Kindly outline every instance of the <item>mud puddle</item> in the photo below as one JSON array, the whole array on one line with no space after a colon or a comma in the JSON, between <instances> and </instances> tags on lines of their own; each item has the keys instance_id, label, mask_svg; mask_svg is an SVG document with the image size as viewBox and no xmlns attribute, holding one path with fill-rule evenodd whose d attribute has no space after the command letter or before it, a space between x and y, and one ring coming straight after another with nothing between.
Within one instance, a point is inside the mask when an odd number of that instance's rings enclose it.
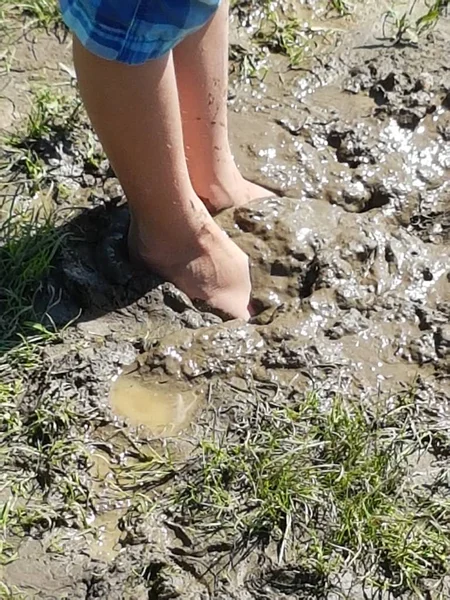
<instances>
[{"instance_id":1,"label":"mud puddle","mask_svg":"<svg viewBox=\"0 0 450 600\"><path fill-rule=\"evenodd\" d=\"M92 559L99 561L110 562L116 557L121 548L120 541L122 534L120 527L120 521L126 513L126 508L107 511L95 517L93 524L95 531L93 539L89 544L89 554Z\"/></svg>"},{"instance_id":2,"label":"mud puddle","mask_svg":"<svg viewBox=\"0 0 450 600\"><path fill-rule=\"evenodd\" d=\"M111 406L114 413L126 419L129 424L137 427L142 425L157 437L172 437L187 428L200 410L204 402L202 390L182 389L171 383L159 383L151 380L147 380L141 375L137 366L127 369L117 377L111 388L110 397Z\"/></svg>"}]
</instances>

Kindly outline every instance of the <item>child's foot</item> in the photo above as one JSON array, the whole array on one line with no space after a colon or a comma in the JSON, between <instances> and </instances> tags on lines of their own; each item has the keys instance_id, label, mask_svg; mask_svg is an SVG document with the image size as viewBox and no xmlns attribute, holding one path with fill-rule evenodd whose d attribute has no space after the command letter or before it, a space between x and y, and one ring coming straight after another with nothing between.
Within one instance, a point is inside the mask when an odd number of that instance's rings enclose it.
<instances>
[{"instance_id":1,"label":"child's foot","mask_svg":"<svg viewBox=\"0 0 450 600\"><path fill-rule=\"evenodd\" d=\"M230 208L245 205L254 200L274 196L274 193L263 187L246 180L238 171L237 173L223 182L212 183L200 190L196 190L211 215L215 215L224 210Z\"/></svg>"},{"instance_id":2,"label":"child's foot","mask_svg":"<svg viewBox=\"0 0 450 600\"><path fill-rule=\"evenodd\" d=\"M132 221L128 238L130 255L147 265L162 276L173 283L193 300L200 300L220 312L235 318L250 319L249 308L251 285L248 260L246 255L219 227L209 216L196 231L185 226L182 230L171 229L165 233L150 233L142 230Z\"/></svg>"}]
</instances>

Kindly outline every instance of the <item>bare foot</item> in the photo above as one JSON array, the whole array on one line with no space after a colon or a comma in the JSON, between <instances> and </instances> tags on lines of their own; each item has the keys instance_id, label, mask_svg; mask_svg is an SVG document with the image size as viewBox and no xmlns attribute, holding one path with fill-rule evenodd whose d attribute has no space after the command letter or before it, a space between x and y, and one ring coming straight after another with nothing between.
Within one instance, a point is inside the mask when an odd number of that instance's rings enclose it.
<instances>
[{"instance_id":1,"label":"bare foot","mask_svg":"<svg viewBox=\"0 0 450 600\"><path fill-rule=\"evenodd\" d=\"M254 200L274 196L274 193L263 187L246 180L239 172L222 183L213 183L209 185L207 190L203 190L203 193L197 192L208 210L213 216L226 209L245 205Z\"/></svg>"},{"instance_id":2,"label":"bare foot","mask_svg":"<svg viewBox=\"0 0 450 600\"><path fill-rule=\"evenodd\" d=\"M250 319L249 309L251 286L248 259L246 255L220 228L208 215L207 218L196 231L191 231L186 225L182 231L170 231L164 235L139 231L139 227L132 221L128 238L130 254L133 258L143 262L162 276L173 283L193 300L203 301L212 308L235 318Z\"/></svg>"}]
</instances>

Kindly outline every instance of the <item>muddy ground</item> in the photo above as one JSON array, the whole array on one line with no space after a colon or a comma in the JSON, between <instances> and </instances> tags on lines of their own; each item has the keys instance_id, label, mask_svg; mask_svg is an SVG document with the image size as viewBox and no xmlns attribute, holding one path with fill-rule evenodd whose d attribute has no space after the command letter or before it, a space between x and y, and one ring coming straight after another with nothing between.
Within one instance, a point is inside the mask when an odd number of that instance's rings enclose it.
<instances>
[{"instance_id":1,"label":"muddy ground","mask_svg":"<svg viewBox=\"0 0 450 600\"><path fill-rule=\"evenodd\" d=\"M252 3L240 3L233 9L230 111L233 149L245 174L280 195L219 215L219 222L251 258L256 315L250 323L229 321L200 310L172 285L129 265L123 238L129 216L119 188L83 119L75 128L48 132L35 151L48 167L35 184L19 168L4 170L5 194L15 195L26 207L44 201L57 210L58 247L52 269L33 299L45 327L59 331L38 347L39 360L27 368L7 357L0 372L6 385L21 382L7 421L3 407L1 496L11 519L4 518L4 554L0 571L5 598L203 599L392 598L448 598L450 537L449 470L450 386L450 21L443 16L435 30L403 45L380 39L382 9L371 5L342 18L303 5L298 16L310 23L304 57L295 66L273 46L267 55L252 54L258 39L251 26L258 16ZM12 69L2 75L2 128L19 131L30 105L26 98L36 78L72 90L69 43L63 36L35 30L17 42ZM256 73L247 73L248 62L261 64ZM2 158L13 161L5 146Z\"/></svg>"}]
</instances>

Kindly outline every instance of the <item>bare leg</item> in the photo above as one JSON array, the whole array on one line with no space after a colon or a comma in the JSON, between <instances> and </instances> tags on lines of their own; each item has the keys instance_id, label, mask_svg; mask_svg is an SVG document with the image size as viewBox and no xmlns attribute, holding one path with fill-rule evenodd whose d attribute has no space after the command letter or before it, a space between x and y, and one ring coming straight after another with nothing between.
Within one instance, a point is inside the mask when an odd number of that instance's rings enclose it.
<instances>
[{"instance_id":1,"label":"bare leg","mask_svg":"<svg viewBox=\"0 0 450 600\"><path fill-rule=\"evenodd\" d=\"M221 5L212 20L199 31L188 37L174 49L174 58L177 82L180 98L186 155L191 180L195 190L212 213L218 212L222 209L247 203L253 199L271 195L267 190L244 179L235 164L229 145L227 115L228 67L228 0L222 0Z\"/></svg>"},{"instance_id":2,"label":"bare leg","mask_svg":"<svg viewBox=\"0 0 450 600\"><path fill-rule=\"evenodd\" d=\"M250 283L247 257L217 226L192 188L184 156L182 129L172 55L137 66L129 66L99 58L89 52L75 38L74 43L74 58L80 89L87 111L128 198L132 217L129 239L130 251L176 285L193 299L200 299L236 317L248 318Z\"/></svg>"}]
</instances>

